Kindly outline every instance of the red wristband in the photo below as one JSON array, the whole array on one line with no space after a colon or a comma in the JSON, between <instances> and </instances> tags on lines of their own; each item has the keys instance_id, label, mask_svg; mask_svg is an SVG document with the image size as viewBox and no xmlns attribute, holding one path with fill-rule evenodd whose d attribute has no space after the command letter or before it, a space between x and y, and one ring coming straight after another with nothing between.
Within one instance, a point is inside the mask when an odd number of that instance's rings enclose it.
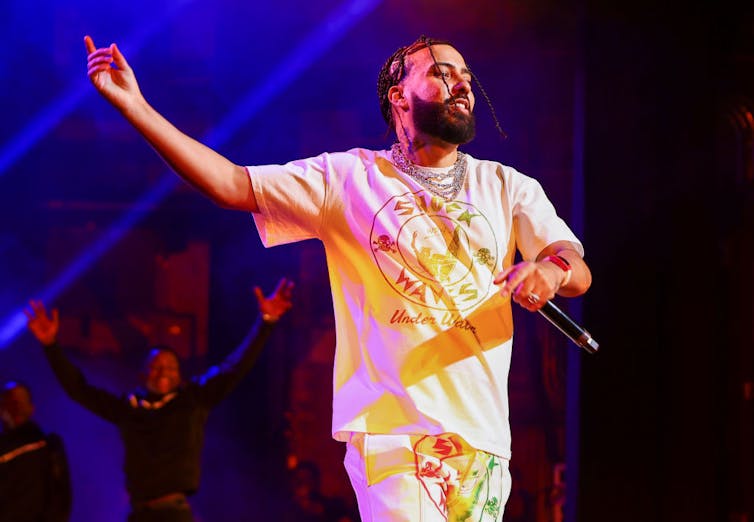
<instances>
[{"instance_id":1,"label":"red wristband","mask_svg":"<svg viewBox=\"0 0 754 522\"><path fill-rule=\"evenodd\" d=\"M554 264L563 270L566 274L560 286L561 288L567 285L572 275L572 268L568 260L561 256L557 255L547 255L542 261L548 261Z\"/></svg>"}]
</instances>

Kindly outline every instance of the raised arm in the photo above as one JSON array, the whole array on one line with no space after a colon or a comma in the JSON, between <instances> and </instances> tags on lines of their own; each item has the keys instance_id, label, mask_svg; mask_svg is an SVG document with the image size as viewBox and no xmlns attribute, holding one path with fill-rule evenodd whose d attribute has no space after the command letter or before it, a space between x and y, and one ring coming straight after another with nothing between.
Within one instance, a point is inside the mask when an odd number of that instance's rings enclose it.
<instances>
[{"instance_id":1,"label":"raised arm","mask_svg":"<svg viewBox=\"0 0 754 522\"><path fill-rule=\"evenodd\" d=\"M176 173L218 205L227 208L256 212L258 208L251 184L245 168L235 164L213 150L180 131L153 108L142 95L133 71L116 44L97 49L91 37L87 35L84 40L88 57L88 76L99 93L117 109L150 144L163 159Z\"/></svg>"},{"instance_id":2,"label":"raised arm","mask_svg":"<svg viewBox=\"0 0 754 522\"><path fill-rule=\"evenodd\" d=\"M57 342L57 337L59 329L59 313L57 309L53 309L50 316L41 301L31 300L28 309L24 310L27 317L27 325L29 330L43 346L46 357L57 379L69 397L97 415L111 422L117 422L123 412L124 404L116 395L91 385L80 370L67 359Z\"/></svg>"},{"instance_id":3,"label":"raised arm","mask_svg":"<svg viewBox=\"0 0 754 522\"><path fill-rule=\"evenodd\" d=\"M196 380L200 387L203 401L211 406L221 401L243 378L253 366L260 354L275 324L283 314L287 312L292 306L291 300L294 283L282 277L272 295L266 298L259 287L253 288L257 299L260 316L237 349L227 357L223 363L210 369L207 373Z\"/></svg>"}]
</instances>

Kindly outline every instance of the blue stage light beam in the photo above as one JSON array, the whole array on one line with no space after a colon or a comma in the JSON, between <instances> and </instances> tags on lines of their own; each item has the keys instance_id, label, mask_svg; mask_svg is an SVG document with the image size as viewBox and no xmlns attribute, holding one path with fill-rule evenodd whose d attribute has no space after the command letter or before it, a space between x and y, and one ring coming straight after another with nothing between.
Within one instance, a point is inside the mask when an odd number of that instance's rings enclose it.
<instances>
[{"instance_id":1,"label":"blue stage light beam","mask_svg":"<svg viewBox=\"0 0 754 522\"><path fill-rule=\"evenodd\" d=\"M331 14L316 30L309 34L267 78L266 82L243 97L238 108L222 119L218 126L207 133L201 141L212 147L222 146L244 124L253 117L353 27L359 21L371 12L382 0L351 0L336 8ZM52 284L38 294L44 302L50 302L58 296L93 265L97 260L161 203L179 182L175 174L169 172L163 175L157 185L151 189L127 212L58 276ZM0 349L7 347L25 327L24 305L0 323Z\"/></svg>"},{"instance_id":2,"label":"blue stage light beam","mask_svg":"<svg viewBox=\"0 0 754 522\"><path fill-rule=\"evenodd\" d=\"M39 112L29 123L0 149L0 178L4 175L14 164L77 107L86 96L91 95L93 91L83 71L82 78L75 80L63 95L53 101ZM187 5L195 0L175 0L169 3L169 8L158 16L153 17L139 25L139 29L125 39L122 48L127 56L137 56L151 37L160 30Z\"/></svg>"},{"instance_id":3,"label":"blue stage light beam","mask_svg":"<svg viewBox=\"0 0 754 522\"><path fill-rule=\"evenodd\" d=\"M207 143L215 146L223 144L247 122L252 118L276 96L335 44L350 28L373 10L382 0L349 0L334 10L330 15L317 29L309 34L269 76L269 80L243 98L231 114L223 119L216 129L208 134Z\"/></svg>"},{"instance_id":4,"label":"blue stage light beam","mask_svg":"<svg viewBox=\"0 0 754 522\"><path fill-rule=\"evenodd\" d=\"M52 301L74 282L141 220L157 207L160 202L171 192L178 182L177 176L163 176L158 183L127 212L122 216L99 238L70 264L65 269L52 283L40 293L38 298L45 302ZM5 348L20 332L25 326L26 320L24 312L24 307L20 307L5 320L0 328L0 349Z\"/></svg>"}]
</instances>

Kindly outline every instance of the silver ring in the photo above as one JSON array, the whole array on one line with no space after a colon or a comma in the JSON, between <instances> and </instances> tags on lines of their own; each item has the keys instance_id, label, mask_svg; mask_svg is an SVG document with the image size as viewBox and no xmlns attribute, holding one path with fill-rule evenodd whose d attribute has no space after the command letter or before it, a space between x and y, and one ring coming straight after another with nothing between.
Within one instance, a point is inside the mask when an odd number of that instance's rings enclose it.
<instances>
[{"instance_id":1,"label":"silver ring","mask_svg":"<svg viewBox=\"0 0 754 522\"><path fill-rule=\"evenodd\" d=\"M539 302L540 298L537 294L533 293L530 293L527 298L527 301L531 304L535 304Z\"/></svg>"}]
</instances>

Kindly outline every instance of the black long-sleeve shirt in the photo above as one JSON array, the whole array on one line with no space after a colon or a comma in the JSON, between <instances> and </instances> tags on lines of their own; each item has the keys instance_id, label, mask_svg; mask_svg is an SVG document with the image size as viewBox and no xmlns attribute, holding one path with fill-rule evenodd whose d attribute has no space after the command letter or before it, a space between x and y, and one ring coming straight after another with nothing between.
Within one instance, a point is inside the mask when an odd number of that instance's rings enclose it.
<instances>
[{"instance_id":1,"label":"black long-sleeve shirt","mask_svg":"<svg viewBox=\"0 0 754 522\"><path fill-rule=\"evenodd\" d=\"M9 431L0 433L0 522L61 522L69 520L71 504L70 478L62 442L56 435L46 435L34 421L29 421Z\"/></svg>"},{"instance_id":2,"label":"black long-sleeve shirt","mask_svg":"<svg viewBox=\"0 0 754 522\"><path fill-rule=\"evenodd\" d=\"M89 384L82 372L69 361L57 344L45 347L45 354L59 382L71 398L95 414L117 426L125 448L124 473L132 503L158 498L169 493L180 492L191 494L197 490L200 478L200 458L204 437L204 428L210 410L236 386L255 363L272 329L271 323L258 321L242 343L221 365L212 367L203 375L192 379L178 389L174 397L159 407L152 407L161 398L150 396L141 391L119 396Z\"/></svg>"}]
</instances>

